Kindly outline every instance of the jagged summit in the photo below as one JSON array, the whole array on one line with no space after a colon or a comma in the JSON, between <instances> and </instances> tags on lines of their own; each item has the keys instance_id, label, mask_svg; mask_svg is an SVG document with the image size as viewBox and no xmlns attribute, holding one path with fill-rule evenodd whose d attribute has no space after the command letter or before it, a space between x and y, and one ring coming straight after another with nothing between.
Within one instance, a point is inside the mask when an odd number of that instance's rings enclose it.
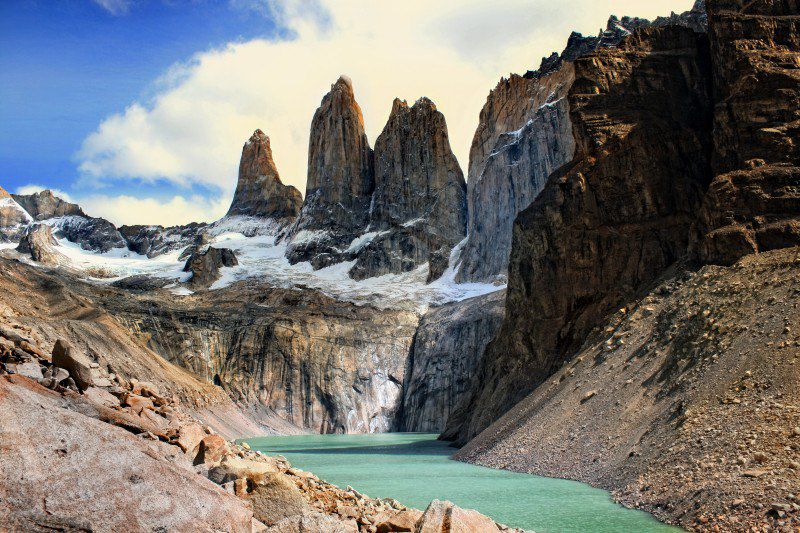
<instances>
[{"instance_id":1,"label":"jagged summit","mask_svg":"<svg viewBox=\"0 0 800 533\"><path fill-rule=\"evenodd\" d=\"M269 138L261 129L257 129L245 144L241 155L236 192L227 216L249 216L276 219L294 218L299 214L302 202L302 196L296 188L283 184L274 161Z\"/></svg>"},{"instance_id":2,"label":"jagged summit","mask_svg":"<svg viewBox=\"0 0 800 533\"><path fill-rule=\"evenodd\" d=\"M369 231L380 233L361 252L350 275L358 279L394 272L409 271L426 262L431 263L429 279L438 278L447 266L450 250L465 237L466 229L466 184L461 170L450 146L445 117L428 97L421 97L410 108L406 102L395 98L389 120L375 143L375 186L370 213Z\"/></svg>"},{"instance_id":3,"label":"jagged summit","mask_svg":"<svg viewBox=\"0 0 800 533\"><path fill-rule=\"evenodd\" d=\"M0 186L0 199L6 198L10 198L11 196L5 189Z\"/></svg>"}]
</instances>

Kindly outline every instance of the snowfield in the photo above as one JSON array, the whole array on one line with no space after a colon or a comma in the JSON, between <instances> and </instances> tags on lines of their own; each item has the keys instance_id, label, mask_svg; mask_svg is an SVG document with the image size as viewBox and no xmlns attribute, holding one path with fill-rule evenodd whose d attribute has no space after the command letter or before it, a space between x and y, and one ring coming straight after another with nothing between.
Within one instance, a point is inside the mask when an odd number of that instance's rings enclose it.
<instances>
[{"instance_id":1,"label":"snowfield","mask_svg":"<svg viewBox=\"0 0 800 533\"><path fill-rule=\"evenodd\" d=\"M456 247L451 255L450 267L440 279L430 284L425 283L428 273L428 266L424 265L413 271L401 274L390 274L361 281L352 280L347 273L355 262L345 262L315 271L309 263L290 264L285 255L287 247L286 242L276 243L279 226L240 217L218 221L209 228L210 246L233 249L239 262L238 266L221 268L221 277L208 290L219 290L237 282L248 280L261 281L280 288L306 287L317 289L336 299L383 308L403 308L423 312L431 305L462 300L503 289L506 285L479 283L455 284L456 266L464 241ZM193 292L181 284L190 278L192 274L183 272L185 260L178 260L184 249L151 258L120 248L104 253L92 253L65 239L59 239L58 251L69 259L72 266L84 271L93 283L110 283L132 275L145 275L172 280L168 287L175 296L187 296ZM376 234L368 234L353 242L351 248L366 245ZM14 248L17 244L4 244L2 248Z\"/></svg>"}]
</instances>

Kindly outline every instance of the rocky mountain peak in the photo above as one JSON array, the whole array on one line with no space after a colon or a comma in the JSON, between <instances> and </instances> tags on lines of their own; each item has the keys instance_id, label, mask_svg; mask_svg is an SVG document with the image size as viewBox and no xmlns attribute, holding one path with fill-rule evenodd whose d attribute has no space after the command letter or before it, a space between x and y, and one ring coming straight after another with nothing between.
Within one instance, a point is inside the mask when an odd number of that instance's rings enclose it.
<instances>
[{"instance_id":1,"label":"rocky mountain peak","mask_svg":"<svg viewBox=\"0 0 800 533\"><path fill-rule=\"evenodd\" d=\"M4 188L0 187L0 199L6 198L10 198L11 196Z\"/></svg>"},{"instance_id":2,"label":"rocky mountain peak","mask_svg":"<svg viewBox=\"0 0 800 533\"><path fill-rule=\"evenodd\" d=\"M310 261L318 268L337 261L337 251L347 247L354 238L365 230L369 217L369 208L374 186L374 167L373 154L364 129L363 114L356 100L352 83L349 78L342 76L331 87L330 92L325 95L312 120L310 136L306 197L301 214L290 235L291 245L287 254L291 262ZM297 238L303 231L324 232L324 239L317 238L312 241Z\"/></svg>"},{"instance_id":3,"label":"rocky mountain peak","mask_svg":"<svg viewBox=\"0 0 800 533\"><path fill-rule=\"evenodd\" d=\"M445 119L430 99L422 97L410 108L405 101L395 99L389 119L375 145L375 187L369 221L369 231L381 233L361 253L350 276L364 278L387 273L408 271L426 262L439 265L431 270L431 279L438 277L446 267L450 250L465 237L466 229L466 186L463 174L451 149Z\"/></svg>"},{"instance_id":4,"label":"rocky mountain peak","mask_svg":"<svg viewBox=\"0 0 800 533\"><path fill-rule=\"evenodd\" d=\"M54 195L51 190L47 189L32 194L26 195L15 194L11 195L16 201L20 205L36 220L44 220L49 218L72 215L86 217L86 215L80 207L76 204L68 202Z\"/></svg>"},{"instance_id":5,"label":"rocky mountain peak","mask_svg":"<svg viewBox=\"0 0 800 533\"><path fill-rule=\"evenodd\" d=\"M274 161L269 138L261 129L257 129L245 144L241 155L237 188L227 216L252 216L276 219L294 218L299 214L302 203L302 196L296 188L283 184Z\"/></svg>"}]
</instances>

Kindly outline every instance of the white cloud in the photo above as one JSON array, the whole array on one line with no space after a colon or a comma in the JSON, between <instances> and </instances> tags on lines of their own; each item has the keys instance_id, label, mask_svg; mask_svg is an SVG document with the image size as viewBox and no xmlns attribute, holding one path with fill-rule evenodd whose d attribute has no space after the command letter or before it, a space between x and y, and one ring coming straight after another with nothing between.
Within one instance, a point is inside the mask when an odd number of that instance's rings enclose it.
<instances>
[{"instance_id":1,"label":"white cloud","mask_svg":"<svg viewBox=\"0 0 800 533\"><path fill-rule=\"evenodd\" d=\"M233 191L241 145L257 127L270 134L275 158L284 181L305 190L309 121L324 94L341 73L351 76L372 143L385 124L394 96L412 101L423 95L432 98L447 118L452 146L464 169L479 113L488 92L503 75L537 67L541 57L562 49L571 29L595 34L611 13L650 17L691 8L692 0L592 0L500 0L490 3L480 0L410 0L399 4L366 0L231 0L236 4L264 10L284 23L296 38L282 41L254 40L200 53L185 64L175 65L159 80L157 96L150 102L134 102L123 112L109 117L85 140L78 155L83 179L101 183L122 179L157 181L163 178L181 185L196 183L217 187L228 195ZM320 12L327 11L329 19L322 29Z\"/></svg>"},{"instance_id":2,"label":"white cloud","mask_svg":"<svg viewBox=\"0 0 800 533\"><path fill-rule=\"evenodd\" d=\"M146 198L140 198L127 195L110 196L106 195L90 195L79 199L78 202L87 214L91 216L106 218L116 225L159 224L166 226L180 225L192 222L210 222L221 218L227 211L231 198L227 196L209 199L199 196L184 197L179 195L168 199Z\"/></svg>"},{"instance_id":3,"label":"white cloud","mask_svg":"<svg viewBox=\"0 0 800 533\"><path fill-rule=\"evenodd\" d=\"M72 202L71 196L65 191L50 187L47 187L35 184L29 184L17 188L14 194L27 195L37 193L46 189L48 189L56 196L60 198L65 201Z\"/></svg>"},{"instance_id":4,"label":"white cloud","mask_svg":"<svg viewBox=\"0 0 800 533\"><path fill-rule=\"evenodd\" d=\"M93 0L96 4L100 6L111 14L116 16L126 14L129 10L131 4L131 0Z\"/></svg>"}]
</instances>

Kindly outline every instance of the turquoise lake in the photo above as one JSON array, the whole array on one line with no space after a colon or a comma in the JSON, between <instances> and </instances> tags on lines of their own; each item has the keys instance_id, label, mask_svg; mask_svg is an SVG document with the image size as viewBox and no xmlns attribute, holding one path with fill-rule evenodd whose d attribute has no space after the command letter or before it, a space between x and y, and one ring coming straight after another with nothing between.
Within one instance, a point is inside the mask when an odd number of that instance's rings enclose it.
<instances>
[{"instance_id":1,"label":"turquoise lake","mask_svg":"<svg viewBox=\"0 0 800 533\"><path fill-rule=\"evenodd\" d=\"M450 460L454 450L431 434L394 433L371 435L315 435L255 438L246 441L252 448L266 453L283 455L296 467L312 472L322 479L344 488L349 485L367 496L380 498L391 497L408 506L425 509L432 499L449 500L464 508L475 509L501 523L542 533L570 532L627 533L675 532L680 530L660 523L647 513L628 509L614 503L607 492L580 483L484 468Z\"/></svg>"}]
</instances>

